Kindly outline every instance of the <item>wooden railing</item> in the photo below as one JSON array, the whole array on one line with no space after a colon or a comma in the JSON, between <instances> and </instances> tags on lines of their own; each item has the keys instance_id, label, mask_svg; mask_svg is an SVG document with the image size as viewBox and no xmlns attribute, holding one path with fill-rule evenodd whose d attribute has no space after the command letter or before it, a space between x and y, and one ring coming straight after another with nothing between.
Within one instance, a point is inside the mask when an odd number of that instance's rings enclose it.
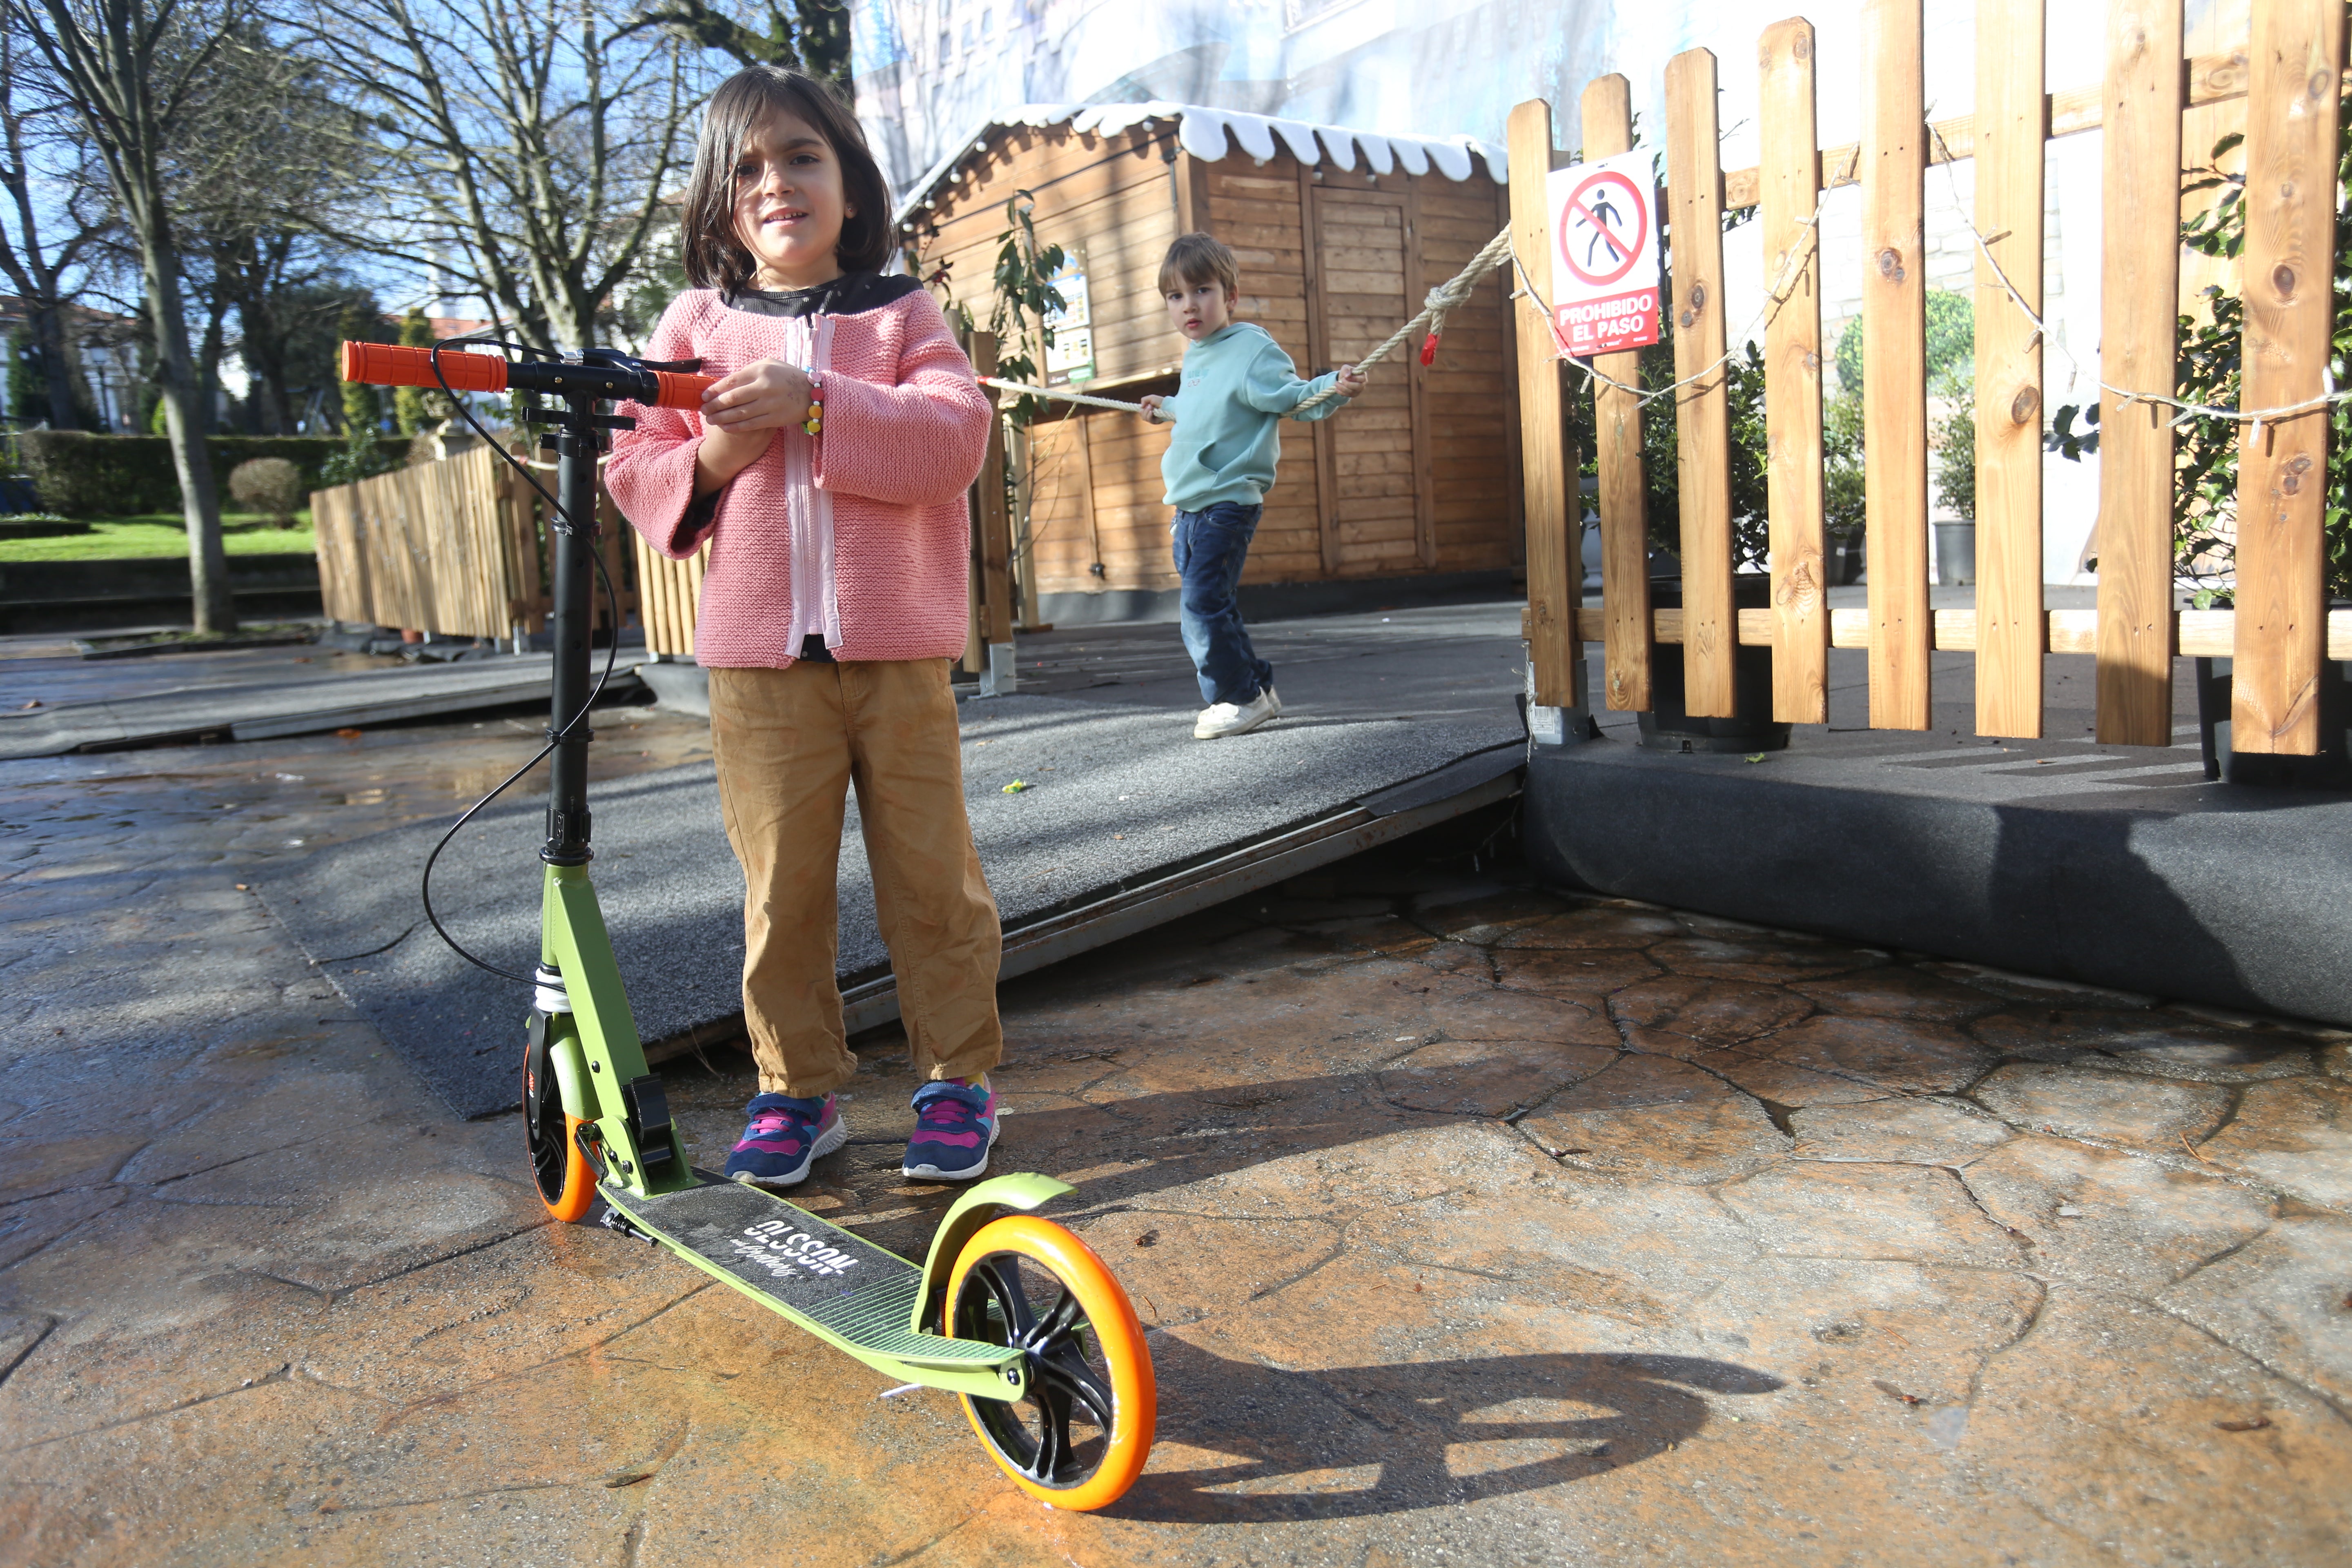
<instances>
[{"instance_id":1,"label":"wooden railing","mask_svg":"<svg viewBox=\"0 0 2352 1568\"><path fill-rule=\"evenodd\" d=\"M1813 26L1801 17L1772 25L1759 40L1760 162L1727 175L1717 159L1716 57L1692 49L1668 62L1664 124L1678 378L1706 370L1726 343L1721 212L1755 204L1768 277L1787 286L1764 331L1771 609L1736 611L1723 371L1648 405L1603 384L1595 406L1606 706L1648 708L1654 647L1679 646L1690 714L1732 717L1736 648L1762 644L1774 649L1773 719L1824 722L1830 647L1867 649L1870 723L1902 730L1931 725L1930 652L1974 651L1977 732L2017 738L2042 733L2044 655L2087 651L2096 659L2096 737L2105 743L2169 744L2175 655L2234 657L2233 748L2310 755L2320 741L2316 693L2322 659L2352 658L2352 612L2327 613L2323 586L2327 407L2242 426L2233 612L2175 608L2173 408L2104 394L2095 612L2049 608L2042 591L2044 143L2054 136L2105 130L2101 377L2108 388L2168 396L2175 391L2183 109L2243 98L2247 154L2243 408L2289 408L2329 391L2336 139L2347 25L2342 0L2263 0L2247 50L2184 58L2181 0L2111 0L2105 83L2052 94L2044 84L2044 0L1979 0L1976 112L1930 126L1925 118L1921 0L1864 0L1860 82L1863 139L1853 146L1818 147ZM1936 612L1929 602L1924 177L1931 163L1976 160L1976 607ZM1815 222L1824 187L1862 186L1867 608L1831 610L1823 574L1822 340ZM1580 454L1562 450L1559 365L1540 316L1529 309L1520 330L1531 667L1539 704L1572 707L1582 637L1570 510ZM1677 426L1683 607L1653 611L1649 600L1640 422L1645 415ZM1549 290L1544 174L1558 164L1549 105L1529 101L1510 121L1513 223L1535 291ZM1588 159L1631 147L1631 90L1612 75L1585 89L1581 142ZM1593 366L1615 382L1635 383L1634 355L1620 353Z\"/></svg>"}]
</instances>

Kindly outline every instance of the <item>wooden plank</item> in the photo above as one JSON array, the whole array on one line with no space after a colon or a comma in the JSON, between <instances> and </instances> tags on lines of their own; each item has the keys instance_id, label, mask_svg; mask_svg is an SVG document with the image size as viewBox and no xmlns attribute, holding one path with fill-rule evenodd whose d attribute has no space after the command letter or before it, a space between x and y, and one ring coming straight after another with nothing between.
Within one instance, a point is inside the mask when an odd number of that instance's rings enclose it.
<instances>
[{"instance_id":1,"label":"wooden plank","mask_svg":"<svg viewBox=\"0 0 2352 1568\"><path fill-rule=\"evenodd\" d=\"M2112 385L2167 394L2174 391L2179 258L2178 188L2182 150L2181 0L2110 0L2105 116L2101 375ZM2116 407L2110 398L2101 426L2099 514L2095 527L2100 634L2095 671L2095 737L2102 743L2170 745L2172 726L2173 532L2175 447L2170 411L2157 404Z\"/></svg>"},{"instance_id":2,"label":"wooden plank","mask_svg":"<svg viewBox=\"0 0 2352 1568\"><path fill-rule=\"evenodd\" d=\"M1497 285L1503 295L1499 322L1500 361L1485 360L1499 371L1501 381L1497 401L1502 416L1490 428L1499 433L1503 440L1498 474L1516 477L1521 473L1521 425L1516 415L1521 361L1514 321L1522 309L1514 297L1518 285L1517 278L1505 271ZM1524 563L1524 496L1518 483L1504 485L1507 500L1493 515L1500 531L1500 565ZM1510 226L1509 190L1507 184L1494 187L1491 216L1494 228ZM1582 576L1579 569L1574 587L1580 603ZM1448 496L1458 496L1460 491L1449 489Z\"/></svg>"},{"instance_id":3,"label":"wooden plank","mask_svg":"<svg viewBox=\"0 0 2352 1568\"><path fill-rule=\"evenodd\" d=\"M2248 96L2243 267L2244 335L2242 409L2294 405L2327 391L2333 296L2338 80L2345 48L2345 8L2339 0L2270 0L2254 7ZM2329 409L2324 405L2246 430L2240 459L2231 745L2236 752L2314 755L2319 742L2318 690L2326 606L2324 537Z\"/></svg>"},{"instance_id":4,"label":"wooden plank","mask_svg":"<svg viewBox=\"0 0 2352 1568\"><path fill-rule=\"evenodd\" d=\"M2194 109L2240 100L2246 95L2247 55L2242 49L2196 54L2183 62L2176 51L2176 81L2186 83L2186 106ZM2102 86L2085 86L2051 93L2044 100L2043 118L2049 138L2055 139L2102 129L2106 93ZM1960 116L1934 122L1929 142L1930 160L1937 164L1974 156L1975 127L1973 116ZM1850 172L1861 156L1859 144L1846 144L1823 150L1821 160L1825 188L1856 183L1857 176ZM1752 205L1759 199L1759 169L1747 168L1726 174L1726 204L1733 208ZM2342 89L2352 93L2352 70L2343 74ZM2204 147L2193 147L2201 157Z\"/></svg>"},{"instance_id":5,"label":"wooden plank","mask_svg":"<svg viewBox=\"0 0 2352 1568\"><path fill-rule=\"evenodd\" d=\"M1095 473L1091 449L1092 432L1101 416L1082 416L1076 419L1077 453L1079 468L1079 494L1083 500L1083 515L1089 565L1087 587L1098 586L1105 571L1097 509Z\"/></svg>"},{"instance_id":6,"label":"wooden plank","mask_svg":"<svg viewBox=\"0 0 2352 1568\"><path fill-rule=\"evenodd\" d=\"M1619 384L1594 384L1598 499L1603 587L1604 704L1610 710L1645 710L1652 705L1651 663L1653 656L1641 409L1635 393L1622 389L1639 385L1639 354L1636 351L1594 356L1593 371ZM1595 79L1584 90L1580 104L1583 153L1588 161L1628 152L1633 145L1630 82L1620 74ZM1539 330L1536 335L1549 354L1549 334ZM1573 563L1580 599L1581 561ZM1521 310L1522 323L1532 319L1532 311Z\"/></svg>"},{"instance_id":7,"label":"wooden plank","mask_svg":"<svg viewBox=\"0 0 2352 1568\"><path fill-rule=\"evenodd\" d=\"M2179 656L2228 658L2233 653L2236 611L2183 611L2171 614ZM2100 611L2066 609L2043 612L2044 634L2052 653L2084 655L2095 651ZM1937 652L1972 652L1978 647L1977 612L1971 609L1937 610L1934 616L1934 647ZM1869 613L1862 609L1838 609L1832 611L1832 646L1841 649L1866 649L1871 644ZM2352 661L2352 609L2328 613L2326 633L2326 658ZM1743 610L1738 613L1738 634L1741 646L1770 647L1774 631L1770 611ZM1654 636L1662 643L1680 643L1683 638L1683 615L1679 609L1654 610Z\"/></svg>"},{"instance_id":8,"label":"wooden plank","mask_svg":"<svg viewBox=\"0 0 2352 1568\"><path fill-rule=\"evenodd\" d=\"M1760 219L1766 277L1782 297L1766 328L1767 469L1773 626L1773 718L1787 722L1825 723L1829 618L1823 563L1822 364L1820 251L1813 224L1819 205L1813 27L1801 17L1769 27L1759 40Z\"/></svg>"},{"instance_id":9,"label":"wooden plank","mask_svg":"<svg viewBox=\"0 0 2352 1568\"><path fill-rule=\"evenodd\" d=\"M1580 647L1577 620L1579 574L1572 560L1576 465L1568 452L1562 427L1562 380L1549 326L1533 309L1516 311L1528 591L1533 637L1528 648L1535 704L1576 709L1586 700L1573 680ZM1507 120L1513 240L1535 291L1548 300L1552 287L1547 189L1553 147L1550 107L1539 99L1517 104Z\"/></svg>"},{"instance_id":10,"label":"wooden plank","mask_svg":"<svg viewBox=\"0 0 2352 1568\"><path fill-rule=\"evenodd\" d=\"M1307 371L1328 362L1331 351L1324 290L1321 282L1321 245L1313 231L1318 222L1318 190L1306 165L1298 165L1294 177L1302 227L1308 232L1303 242L1302 263L1307 306ZM1341 564L1339 531L1336 430L1328 419L1311 424L1318 512L1326 576L1337 576Z\"/></svg>"},{"instance_id":11,"label":"wooden plank","mask_svg":"<svg viewBox=\"0 0 2352 1568\"><path fill-rule=\"evenodd\" d=\"M1930 696L1925 329L1924 188L1925 166L1921 0L1864 0L1862 12L1863 106L1864 267L1865 489L1869 610L1874 626L1869 668L1869 715L1872 727L1921 730L1931 723Z\"/></svg>"},{"instance_id":12,"label":"wooden plank","mask_svg":"<svg viewBox=\"0 0 2352 1568\"><path fill-rule=\"evenodd\" d=\"M1178 149L1176 154L1171 175L1175 205L1175 224L1180 234L1202 231L1206 222L1210 207L1208 165L1190 153Z\"/></svg>"},{"instance_id":13,"label":"wooden plank","mask_svg":"<svg viewBox=\"0 0 2352 1568\"><path fill-rule=\"evenodd\" d=\"M1668 60L1664 74L1672 250L1670 277L1676 380L1698 378L1675 395L1686 711L1696 718L1735 716L1736 631L1733 618L1727 369L1720 363L1726 352L1716 58L1704 48L1685 51Z\"/></svg>"},{"instance_id":14,"label":"wooden plank","mask_svg":"<svg viewBox=\"0 0 2352 1568\"><path fill-rule=\"evenodd\" d=\"M1002 420L997 412L998 395L992 389L983 388L992 410L987 452L974 488L978 585L983 641L992 644L1012 643L1014 614L1011 578L1011 526L1004 480L1004 449ZM971 336L971 357L976 373L983 376L994 375L998 354L995 335L980 331Z\"/></svg>"},{"instance_id":15,"label":"wooden plank","mask_svg":"<svg viewBox=\"0 0 2352 1568\"><path fill-rule=\"evenodd\" d=\"M2042 730L2042 382L2040 331L2003 288L2002 274L2036 317L2042 310L2044 0L2006 0L1979 7L1977 48L1976 227L1989 241L1977 257L1975 301L1977 470L1976 553L1977 601L1976 730L1981 735L2039 738Z\"/></svg>"}]
</instances>

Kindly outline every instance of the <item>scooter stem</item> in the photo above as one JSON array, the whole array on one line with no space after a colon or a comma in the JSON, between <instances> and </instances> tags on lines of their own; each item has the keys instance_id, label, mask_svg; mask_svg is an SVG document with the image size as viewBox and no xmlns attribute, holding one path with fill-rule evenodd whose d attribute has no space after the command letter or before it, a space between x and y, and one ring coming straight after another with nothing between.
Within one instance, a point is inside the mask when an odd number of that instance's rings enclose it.
<instances>
[{"instance_id":1,"label":"scooter stem","mask_svg":"<svg viewBox=\"0 0 2352 1568\"><path fill-rule=\"evenodd\" d=\"M558 429L560 519L551 530L553 663L551 727L554 740L542 860L552 866L580 866L591 860L591 817L587 801L587 753L592 736L585 707L592 691L591 650L594 584L592 579L598 521L596 464L602 435L593 424L593 401L583 397L566 400L564 419Z\"/></svg>"}]
</instances>

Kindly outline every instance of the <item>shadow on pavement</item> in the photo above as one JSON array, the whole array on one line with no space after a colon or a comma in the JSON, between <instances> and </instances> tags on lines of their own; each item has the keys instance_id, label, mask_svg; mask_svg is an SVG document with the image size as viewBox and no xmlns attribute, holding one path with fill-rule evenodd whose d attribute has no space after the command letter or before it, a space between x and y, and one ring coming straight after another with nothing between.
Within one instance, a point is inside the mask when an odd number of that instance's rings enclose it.
<instances>
[{"instance_id":1,"label":"shadow on pavement","mask_svg":"<svg viewBox=\"0 0 2352 1568\"><path fill-rule=\"evenodd\" d=\"M1158 1439L1232 1457L1211 1468L1149 1473L1106 1516L1153 1522L1245 1523L1377 1516L1503 1497L1586 1479L1652 1458L1704 1429L1710 1416L1705 1395L1758 1394L1778 1390L1782 1380L1752 1369L1714 1360L1662 1355L1559 1353L1290 1373L1219 1357L1169 1334L1157 1334L1151 1343L1161 1399Z\"/></svg>"}]
</instances>

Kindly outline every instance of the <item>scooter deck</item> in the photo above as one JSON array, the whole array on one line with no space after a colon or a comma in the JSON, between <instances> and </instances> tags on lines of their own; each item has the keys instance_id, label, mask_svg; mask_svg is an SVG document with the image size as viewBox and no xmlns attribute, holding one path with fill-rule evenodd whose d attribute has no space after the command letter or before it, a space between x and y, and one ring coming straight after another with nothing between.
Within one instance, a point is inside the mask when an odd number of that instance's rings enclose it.
<instances>
[{"instance_id":1,"label":"scooter deck","mask_svg":"<svg viewBox=\"0 0 2352 1568\"><path fill-rule=\"evenodd\" d=\"M697 1186L643 1197L608 1184L600 1191L613 1207L714 1276L861 1358L951 1372L982 1372L1019 1358L1015 1349L916 1331L909 1326L924 1284L922 1268L770 1193L697 1169Z\"/></svg>"}]
</instances>

